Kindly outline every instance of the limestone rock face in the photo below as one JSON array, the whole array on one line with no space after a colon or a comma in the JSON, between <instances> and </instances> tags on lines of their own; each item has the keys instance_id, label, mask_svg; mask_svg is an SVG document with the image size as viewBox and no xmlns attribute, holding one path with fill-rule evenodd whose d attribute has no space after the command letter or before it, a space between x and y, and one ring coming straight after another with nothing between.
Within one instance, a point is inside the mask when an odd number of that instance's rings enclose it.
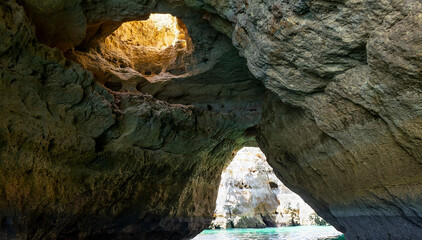
<instances>
[{"instance_id":1,"label":"limestone rock face","mask_svg":"<svg viewBox=\"0 0 422 240\"><path fill-rule=\"evenodd\" d=\"M422 126L421 95L422 3L418 0L375 1L371 0L272 0L268 1L160 0L20 0L0 1L0 190L1 238L66 239L99 237L103 239L123 238L128 239L180 238L192 236L209 224L214 207L220 174L231 153L255 136L274 171L284 184L298 194L321 216L351 239L422 239ZM193 42L192 63L187 76L154 82L143 79L137 72L105 62L92 50L124 22L146 20L150 13L170 13L183 21ZM107 90L100 80L104 76L121 81L128 79L137 86L120 92ZM232 43L245 59L240 58L226 36L231 36ZM269 90L264 104L262 98L266 91L263 86Z\"/></svg>"},{"instance_id":2,"label":"limestone rock face","mask_svg":"<svg viewBox=\"0 0 422 240\"><path fill-rule=\"evenodd\" d=\"M421 23L422 5L420 1L322 1L318 0L300 1L272 1L260 2L203 0L199 4L197 0L191 4L199 8L203 3L234 24L233 42L247 59L249 68L273 93L267 98L262 120L259 126L257 141L277 175L289 188L296 192L322 216L350 239L407 239L422 238L421 216L422 180L420 173L422 169L421 90Z\"/></svg>"},{"instance_id":3,"label":"limestone rock face","mask_svg":"<svg viewBox=\"0 0 422 240\"><path fill-rule=\"evenodd\" d=\"M238 152L228 167L223 171L217 199L217 205L214 214L215 218L211 224L210 228L256 228L297 225L312 225L321 224L322 220L315 213L301 198L286 187L275 175L272 168L267 164L265 156L259 148L249 147L245 147Z\"/></svg>"},{"instance_id":4,"label":"limestone rock face","mask_svg":"<svg viewBox=\"0 0 422 240\"><path fill-rule=\"evenodd\" d=\"M142 73L144 77L148 77L159 74L164 71L183 71L185 67L184 60L185 55L189 55L192 50L191 40L188 35L186 27L183 23L175 17L169 14L151 14L148 20L123 23L119 28L106 38L100 49L102 56L106 56L107 60L124 67L129 66L136 71Z\"/></svg>"},{"instance_id":5,"label":"limestone rock face","mask_svg":"<svg viewBox=\"0 0 422 240\"><path fill-rule=\"evenodd\" d=\"M236 113L202 110L191 105L170 104L141 93L113 92L96 83L92 74L77 64L65 58L60 50L50 48L38 42L33 29L22 7L12 1L0 2L0 30L3 34L0 43L0 205L0 239L179 239L192 237L208 226L212 218L220 175L224 165L234 149L239 148L248 138L243 132L257 123L256 113L240 120Z\"/></svg>"},{"instance_id":6,"label":"limestone rock face","mask_svg":"<svg viewBox=\"0 0 422 240\"><path fill-rule=\"evenodd\" d=\"M238 152L233 160L230 164L223 172L221 178L221 182L217 199L217 203L216 210L214 214L216 218L211 225L214 225L214 228L260 228L268 226L276 226L275 221L275 216L276 210L279 204L275 190L271 190L269 176L271 172L271 167L265 163L264 155L259 151L253 148L244 148Z\"/></svg>"}]
</instances>

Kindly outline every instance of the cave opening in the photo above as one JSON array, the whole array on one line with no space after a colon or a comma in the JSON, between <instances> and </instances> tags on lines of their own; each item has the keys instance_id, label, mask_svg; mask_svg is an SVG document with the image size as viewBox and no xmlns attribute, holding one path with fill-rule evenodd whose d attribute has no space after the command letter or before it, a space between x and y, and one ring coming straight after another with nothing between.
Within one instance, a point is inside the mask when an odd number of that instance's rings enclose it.
<instances>
[{"instance_id":1,"label":"cave opening","mask_svg":"<svg viewBox=\"0 0 422 240\"><path fill-rule=\"evenodd\" d=\"M114 63L115 66L123 68L129 67L138 72L146 78L151 78L157 75L166 74L183 73L185 69L183 58L192 52L192 45L185 24L178 18L169 14L156 14L152 13L147 20L126 22L104 39L103 45L110 51L105 56L108 61Z\"/></svg>"},{"instance_id":2,"label":"cave opening","mask_svg":"<svg viewBox=\"0 0 422 240\"><path fill-rule=\"evenodd\" d=\"M247 66L246 60L239 55L239 51L233 45L231 39L224 34L211 27L208 21L198 14L183 13L176 16L168 13L151 13L147 19L124 22L113 28L109 26L103 27L108 30L106 34L97 29L90 31L95 33L99 36L89 37L91 41L86 47L67 52L67 57L79 63L87 70L93 73L95 81L114 94L127 93L132 95L147 94L158 100L174 104L191 105L200 110L223 113L234 114L242 122L246 122L248 128L255 125L261 113L261 106L266 89L261 82L252 75Z\"/></svg>"},{"instance_id":3,"label":"cave opening","mask_svg":"<svg viewBox=\"0 0 422 240\"><path fill-rule=\"evenodd\" d=\"M187 27L182 20L170 14L155 13L151 13L147 20L139 20L124 22L106 35L102 37L94 37L87 49L81 48L67 52L66 56L70 59L80 63L88 70L93 73L96 81L100 83L108 89L117 92L142 92L147 91L143 87L159 82L167 81L174 78L178 78L186 75L189 71L188 67L192 61L193 43L188 33Z\"/></svg>"},{"instance_id":4,"label":"cave opening","mask_svg":"<svg viewBox=\"0 0 422 240\"><path fill-rule=\"evenodd\" d=\"M271 166L267 163L266 157L262 151L257 147L245 147L238 151L233 159L222 173L216 203L216 207L210 229L240 229L263 228L275 228L297 226L303 227L297 234L304 238L317 236L322 237L328 237L339 236L342 234L329 225L324 219L317 215L315 211L298 195L285 186L278 178L275 174ZM203 235L199 235L196 239L200 240ZM240 235L232 237L240 237Z\"/></svg>"},{"instance_id":5,"label":"cave opening","mask_svg":"<svg viewBox=\"0 0 422 240\"><path fill-rule=\"evenodd\" d=\"M265 150L276 173L321 214L349 238L372 239L422 239L422 190L420 85L421 1L314 1L304 0L282 1L129 1L73 1L5 0L0 3L1 52L0 67L0 116L0 198L1 240L7 237L66 239L80 237L88 239L137 238L139 232L149 239L153 236L191 236L207 225L212 215L221 173L228 156L256 132L256 140ZM183 31L169 33L169 39L156 51L180 46L182 56L165 68L148 67L143 63L137 71L132 49L108 48L103 43L124 21L146 20L151 12L170 12L184 21L194 44L185 36L185 43L170 37ZM197 69L202 73L188 79L175 79L192 70L194 64L207 67ZM81 66L62 56L75 50L80 52ZM146 87L148 80L162 80L167 73L172 81L158 81L156 85ZM242 192L252 188L252 184L240 184ZM193 62L188 62L191 50L195 53ZM121 49L129 54L115 56ZM94 46L98 39L102 46Z\"/></svg>"}]
</instances>

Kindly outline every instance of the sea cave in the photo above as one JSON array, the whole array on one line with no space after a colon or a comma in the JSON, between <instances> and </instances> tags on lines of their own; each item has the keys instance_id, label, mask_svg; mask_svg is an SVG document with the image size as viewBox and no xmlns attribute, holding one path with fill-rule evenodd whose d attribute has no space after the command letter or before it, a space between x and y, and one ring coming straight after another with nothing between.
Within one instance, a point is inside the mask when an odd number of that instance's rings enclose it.
<instances>
[{"instance_id":1,"label":"sea cave","mask_svg":"<svg viewBox=\"0 0 422 240\"><path fill-rule=\"evenodd\" d=\"M221 175L236 154L245 146L259 147L279 180L300 197L322 218L349 239L422 239L422 3L418 0L382 1L344 0L340 1L314 0L237 1L189 0L2 0L0 4L0 169L0 239L22 240L121 239L191 239L210 226L213 221ZM274 182L267 187L275 189L280 185Z\"/></svg>"}]
</instances>

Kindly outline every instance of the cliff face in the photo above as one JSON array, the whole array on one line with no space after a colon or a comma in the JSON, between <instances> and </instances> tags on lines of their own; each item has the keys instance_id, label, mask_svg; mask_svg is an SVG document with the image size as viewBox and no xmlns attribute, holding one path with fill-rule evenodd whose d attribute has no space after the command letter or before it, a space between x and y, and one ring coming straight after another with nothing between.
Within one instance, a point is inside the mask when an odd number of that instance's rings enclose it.
<instances>
[{"instance_id":1,"label":"cliff face","mask_svg":"<svg viewBox=\"0 0 422 240\"><path fill-rule=\"evenodd\" d=\"M282 226L303 225L316 225L324 222L301 198L286 187L275 175L272 168L267 164L265 156L259 148L245 147L238 152L232 161L222 174L214 215L215 219L211 222L211 228L258 228Z\"/></svg>"},{"instance_id":2,"label":"cliff face","mask_svg":"<svg viewBox=\"0 0 422 240\"><path fill-rule=\"evenodd\" d=\"M193 236L209 224L214 208L220 174L233 152L255 136L275 173L288 187L297 193L321 216L351 239L416 239L422 237L422 113L421 108L422 50L422 4L419 0L381 1L345 0L335 1L313 0L243 1L183 0L98 0L20 1L8 0L0 2L0 172L0 200L1 238L64 239L74 238L173 239ZM166 79L153 82L131 67L110 62L100 51L105 38L127 21L148 19L150 13L170 13L182 20L192 42L193 50L183 60L190 67ZM128 79L137 86L115 92L102 85L108 78L122 84Z\"/></svg>"},{"instance_id":3,"label":"cliff face","mask_svg":"<svg viewBox=\"0 0 422 240\"><path fill-rule=\"evenodd\" d=\"M263 154L255 149L251 148L242 148L236 155L231 163L222 173L217 202L216 210L213 215L217 218L210 224L214 228L262 228L268 226L276 226L275 219L275 214L279 203L277 199L276 191L270 187L270 179L271 167L266 162Z\"/></svg>"},{"instance_id":4,"label":"cliff face","mask_svg":"<svg viewBox=\"0 0 422 240\"><path fill-rule=\"evenodd\" d=\"M421 90L422 69L421 40L421 1L316 1L276 1L258 2L228 1L204 1L213 7L216 11L234 24L233 41L248 61L249 68L273 93L267 99L262 119L260 123L257 139L270 164L283 183L304 198L321 216L346 234L348 238L373 239L405 239L420 238L422 233L421 204L422 189L421 182L422 140L420 103L422 99Z\"/></svg>"}]
</instances>

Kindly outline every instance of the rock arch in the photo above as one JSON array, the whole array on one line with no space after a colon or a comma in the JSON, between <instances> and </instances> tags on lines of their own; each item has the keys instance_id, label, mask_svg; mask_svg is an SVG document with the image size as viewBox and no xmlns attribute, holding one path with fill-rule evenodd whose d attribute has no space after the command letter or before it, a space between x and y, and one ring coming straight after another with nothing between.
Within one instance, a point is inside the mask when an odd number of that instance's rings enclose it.
<instances>
[{"instance_id":1,"label":"rock arch","mask_svg":"<svg viewBox=\"0 0 422 240\"><path fill-rule=\"evenodd\" d=\"M422 62L420 53L421 2L414 0L384 2L362 1L270 1L266 2L218 1L49 1L21 0L19 5L13 0L1 1L0 84L0 213L2 238L63 239L100 237L104 239L179 239L193 236L208 224L212 215L219 175L230 154L254 136L280 179L290 188L302 196L320 215L352 239L418 238L422 236L421 138L420 85ZM202 46L196 56L210 55L202 60L216 64L202 74L160 85L149 95L110 91L95 83L93 74L62 55L70 50L86 51L119 27L122 22L146 19L152 13L170 13L184 22L194 43ZM200 40L204 33L216 37L209 42ZM62 50L49 48L38 41ZM195 91L184 91L187 85ZM237 49L245 59L239 58ZM145 91L142 84L136 87ZM213 51L221 54L208 55Z\"/></svg>"}]
</instances>

